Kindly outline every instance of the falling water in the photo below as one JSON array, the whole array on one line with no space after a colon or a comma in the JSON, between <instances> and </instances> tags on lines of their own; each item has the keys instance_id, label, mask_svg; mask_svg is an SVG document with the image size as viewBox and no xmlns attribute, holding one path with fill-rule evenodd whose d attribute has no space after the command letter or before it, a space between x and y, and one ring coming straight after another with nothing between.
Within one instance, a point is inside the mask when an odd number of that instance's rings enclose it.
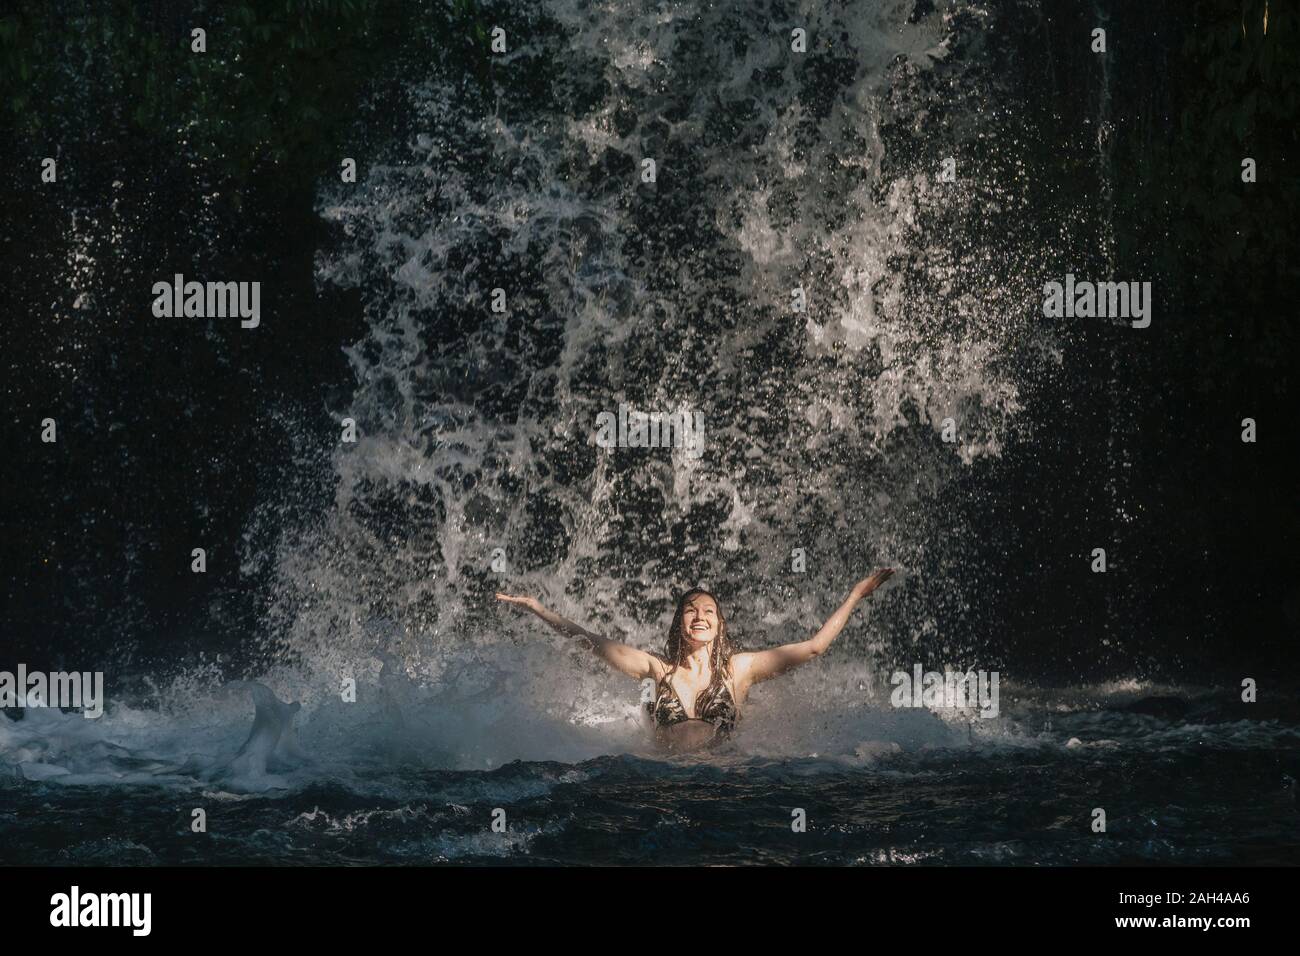
<instances>
[{"instance_id":1,"label":"falling water","mask_svg":"<svg viewBox=\"0 0 1300 956\"><path fill-rule=\"evenodd\" d=\"M941 620L959 618L963 527L946 501L954 475L1002 452L1021 409L1021 376L1051 357L1051 340L1034 315L1044 253L1022 238L1028 182L964 157L994 148L978 118L998 97L977 53L993 15L980 4L948 4L911 22L911 3L845 4L775 20L765 5L539 4L533 14L547 24L496 64L494 100L477 99L435 67L407 88L409 135L353 185L327 189L319 207L343 238L318 257L320 281L362 289L370 332L349 351L359 385L338 419L356 421L360 438L336 451L337 501L321 523L285 538L278 561L286 648L315 685L332 689L340 675L375 675L378 648L395 655L410 678L443 686L471 660L475 682L493 680L539 709L585 712L616 684L591 672L577 702L566 681L528 679L547 663L528 656L543 639L492 605L493 590L531 593L562 613L647 648L658 648L673 594L699 582L719 592L744 647L803 637L872 565L893 564L907 577L889 611L844 638L853 651L817 679L821 696L861 695L886 663L925 653L962 654L959 638L941 633ZM681 450L597 449L594 419L622 403L641 411L702 413L706 452L696 461ZM940 182L941 160L959 156L956 182ZM791 30L807 29L809 53L791 53ZM656 161L657 183L640 182L643 159ZM792 550L805 549L808 573L792 572ZM959 442L941 441L944 419L955 420ZM807 292L806 314L791 309L796 286ZM505 312L489 308L494 288L505 290ZM495 548L504 551L506 571L492 571ZM577 670L552 650L551 665Z\"/></svg>"},{"instance_id":2,"label":"falling water","mask_svg":"<svg viewBox=\"0 0 1300 956\"><path fill-rule=\"evenodd\" d=\"M1134 375L1132 342L1113 332L1108 338L1107 356L1110 386L1107 390L1107 462L1105 480L1107 537L1104 544L1110 576L1106 593L1106 612L1100 624L1110 644L1120 639L1116 624L1121 615L1124 574L1132 558L1128 552L1127 525L1133 521L1127 483L1132 463L1129 443L1136 430L1129 391L1129 380ZM1102 281L1130 281L1133 277L1116 276L1114 153L1116 132L1112 118L1112 58L1119 54L1110 45L1108 29L1107 49L1098 55L1099 75L1096 121L1096 138L1100 217L1098 262L1103 271ZM1110 22L1104 4L1099 0L1092 6L1098 28L1107 29ZM1124 320L1111 320L1117 331L1128 325Z\"/></svg>"}]
</instances>

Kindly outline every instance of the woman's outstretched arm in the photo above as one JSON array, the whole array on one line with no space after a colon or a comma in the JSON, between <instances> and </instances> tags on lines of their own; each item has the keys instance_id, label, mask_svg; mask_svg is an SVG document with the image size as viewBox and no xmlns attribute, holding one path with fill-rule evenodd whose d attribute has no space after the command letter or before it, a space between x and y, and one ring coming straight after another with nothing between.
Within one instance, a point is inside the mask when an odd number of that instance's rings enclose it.
<instances>
[{"instance_id":1,"label":"woman's outstretched arm","mask_svg":"<svg viewBox=\"0 0 1300 956\"><path fill-rule=\"evenodd\" d=\"M738 678L751 684L770 679L819 656L828 648L842 630L858 603L870 594L893 575L893 569L880 569L856 584L841 606L823 625L814 636L804 641L784 645L762 651L734 655L733 665Z\"/></svg>"},{"instance_id":2,"label":"woman's outstretched arm","mask_svg":"<svg viewBox=\"0 0 1300 956\"><path fill-rule=\"evenodd\" d=\"M567 636L578 637L585 641L598 656L616 670L628 676L640 679L649 678L660 679L662 672L662 663L659 658L644 651L590 632L575 623L544 607L535 598L496 593L497 600L527 608L558 632Z\"/></svg>"}]
</instances>

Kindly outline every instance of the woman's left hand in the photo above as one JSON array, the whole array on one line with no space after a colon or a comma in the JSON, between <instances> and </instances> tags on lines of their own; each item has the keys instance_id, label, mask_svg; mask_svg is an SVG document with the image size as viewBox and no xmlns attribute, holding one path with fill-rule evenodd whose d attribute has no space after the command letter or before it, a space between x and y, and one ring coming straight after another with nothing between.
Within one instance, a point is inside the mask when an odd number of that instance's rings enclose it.
<instances>
[{"instance_id":1,"label":"woman's left hand","mask_svg":"<svg viewBox=\"0 0 1300 956\"><path fill-rule=\"evenodd\" d=\"M876 570L868 577L857 583L852 592L859 600L869 595L895 574L894 569L890 568Z\"/></svg>"}]
</instances>

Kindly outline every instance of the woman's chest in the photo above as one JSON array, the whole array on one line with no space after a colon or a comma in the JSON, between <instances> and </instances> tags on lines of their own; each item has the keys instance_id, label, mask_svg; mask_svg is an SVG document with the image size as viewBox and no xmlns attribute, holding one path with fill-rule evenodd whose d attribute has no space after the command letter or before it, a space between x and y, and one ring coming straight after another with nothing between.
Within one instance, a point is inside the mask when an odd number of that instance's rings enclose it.
<instances>
[{"instance_id":1,"label":"woman's chest","mask_svg":"<svg viewBox=\"0 0 1300 956\"><path fill-rule=\"evenodd\" d=\"M735 698L732 682L727 678L709 679L695 679L675 675L666 682L665 690L676 700L672 701L685 717L693 719L708 716L722 705L733 706L738 703Z\"/></svg>"}]
</instances>

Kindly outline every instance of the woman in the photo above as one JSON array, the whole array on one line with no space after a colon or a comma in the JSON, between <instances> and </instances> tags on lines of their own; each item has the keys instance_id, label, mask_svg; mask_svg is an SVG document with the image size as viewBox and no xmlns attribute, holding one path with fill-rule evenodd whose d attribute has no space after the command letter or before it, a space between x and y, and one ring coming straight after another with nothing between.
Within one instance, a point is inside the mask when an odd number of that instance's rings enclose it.
<instances>
[{"instance_id":1,"label":"woman","mask_svg":"<svg viewBox=\"0 0 1300 956\"><path fill-rule=\"evenodd\" d=\"M892 576L894 569L881 569L856 584L841 606L810 639L756 652L735 652L727 637L727 626L715 596L703 589L690 589L679 600L662 657L598 635L543 607L535 598L496 593L499 600L527 608L558 632L584 639L599 657L616 670L636 679L652 679L655 683L654 697L647 704L659 746L675 751L699 749L725 739L733 728L751 685L780 675L823 654L842 630L856 605Z\"/></svg>"}]
</instances>

